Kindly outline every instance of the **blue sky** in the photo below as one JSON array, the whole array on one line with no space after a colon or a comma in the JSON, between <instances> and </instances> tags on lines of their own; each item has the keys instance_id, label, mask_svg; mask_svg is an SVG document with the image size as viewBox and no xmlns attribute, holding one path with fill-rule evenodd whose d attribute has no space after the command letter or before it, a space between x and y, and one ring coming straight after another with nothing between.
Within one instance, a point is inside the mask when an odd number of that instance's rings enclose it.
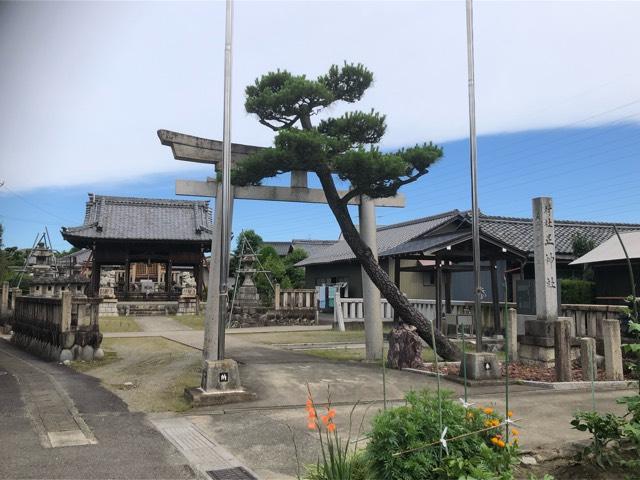
<instances>
[{"instance_id":1,"label":"blue sky","mask_svg":"<svg viewBox=\"0 0 640 480\"><path fill-rule=\"evenodd\" d=\"M640 223L640 191L637 187L637 180L640 176L640 125L628 123L614 123L597 127L554 129L485 136L479 137L479 199L481 210L490 214L510 216L530 216L532 197L545 195L554 197L557 218L566 219ZM174 196L174 179L204 179L208 173L205 166L182 172L143 176L124 182L98 183L63 188L41 189L2 196L0 220L5 225L5 245L29 246L36 234L47 226L55 249L65 249L69 247L59 234L60 227L81 224L88 192L110 195L123 195L168 198L186 198ZM470 206L467 140L444 142L445 156L426 177L402 190L407 198L406 209L377 208L377 217L379 226L457 208L466 209ZM234 233L251 227L268 240L289 240L293 238L337 238L339 230L327 206L237 200L234 216ZM270 183L287 183L285 178ZM352 213L357 222L356 209Z\"/></svg>"},{"instance_id":2,"label":"blue sky","mask_svg":"<svg viewBox=\"0 0 640 480\"><path fill-rule=\"evenodd\" d=\"M60 226L81 224L87 193L173 198L175 178L205 178L211 171L173 160L154 132L161 128L221 139L224 23L224 2L0 2L0 182L0 220L5 226L5 245L30 246L37 232L48 226L55 248L67 248L58 233ZM634 188L640 167L640 64L638 60L640 2L573 1L569 2L475 1L475 35L480 208L489 214L529 216L531 196L553 195L558 218L640 222L638 189ZM374 85L355 108L367 111L372 108L387 114L388 130L381 147L387 150L431 140L445 147L445 157L423 180L406 188L406 209L378 209L378 224L387 224L454 208L469 209L467 80L464 0L415 2L237 1L235 14L233 90L233 142L270 146L272 133L243 111L243 87L265 72L280 67L315 77L342 60L362 62L375 73ZM339 232L327 206L238 201L233 229L253 228L267 239L335 238ZM333 107L326 115L339 115L350 107Z\"/></svg>"}]
</instances>

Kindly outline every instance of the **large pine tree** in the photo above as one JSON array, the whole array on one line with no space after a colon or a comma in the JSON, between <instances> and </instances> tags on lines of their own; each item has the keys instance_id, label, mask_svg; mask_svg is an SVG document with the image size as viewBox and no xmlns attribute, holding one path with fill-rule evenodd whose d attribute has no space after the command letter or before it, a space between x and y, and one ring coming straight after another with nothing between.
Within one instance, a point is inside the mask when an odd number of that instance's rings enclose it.
<instances>
[{"instance_id":1,"label":"large pine tree","mask_svg":"<svg viewBox=\"0 0 640 480\"><path fill-rule=\"evenodd\" d=\"M372 198L391 197L403 186L413 182L428 173L428 168L443 156L442 148L430 143L402 149L392 153L383 153L377 147L386 130L385 116L373 111L367 113L359 111L349 112L339 117L325 119L313 124L311 119L324 109L340 101L354 103L360 100L373 81L373 75L364 65L345 64L341 67L333 65L326 74L314 80L280 70L266 74L247 87L245 107L248 113L257 115L259 122L276 132L274 147L262 150L238 162L232 171L232 183L236 185L258 185L263 179L291 171L311 171L318 176L328 203L342 231L344 238L371 279L404 322L415 326L418 333L428 344L432 343L431 324L411 304L376 261L371 250L360 237L347 208L350 199L364 195ZM436 329L435 336L438 353L446 359L460 359L461 351ZM336 187L334 176L351 184L348 193L340 196Z\"/></svg>"}]
</instances>

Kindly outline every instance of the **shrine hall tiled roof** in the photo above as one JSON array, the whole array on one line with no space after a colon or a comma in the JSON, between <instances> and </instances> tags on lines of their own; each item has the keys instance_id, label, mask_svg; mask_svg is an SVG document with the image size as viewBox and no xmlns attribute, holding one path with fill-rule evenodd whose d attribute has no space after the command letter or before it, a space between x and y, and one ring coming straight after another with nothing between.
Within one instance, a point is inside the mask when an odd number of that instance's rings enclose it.
<instances>
[{"instance_id":1,"label":"shrine hall tiled roof","mask_svg":"<svg viewBox=\"0 0 640 480\"><path fill-rule=\"evenodd\" d=\"M412 252L422 252L424 247L432 244L437 245L444 234L455 236L450 232L455 232L459 235L470 228L471 214L467 211L454 210L436 215L377 228L378 255L382 257ZM494 239L507 246L532 256L534 247L532 218L521 218L481 215L480 224L481 235ZM613 223L563 220L555 220L556 250L558 257L573 260L573 239L577 234L581 234L593 240L596 246L610 238L614 234ZM343 238L333 245L319 250L296 265L303 266L355 260L355 256ZM620 232L640 231L640 224L631 224L615 223Z\"/></svg>"},{"instance_id":2,"label":"shrine hall tiled roof","mask_svg":"<svg viewBox=\"0 0 640 480\"><path fill-rule=\"evenodd\" d=\"M89 194L89 198L86 204L84 223L78 227L62 227L62 234L65 239L73 244L89 239L116 240L169 241L205 241L210 242L212 230L212 219L208 201L194 201L107 196Z\"/></svg>"}]
</instances>

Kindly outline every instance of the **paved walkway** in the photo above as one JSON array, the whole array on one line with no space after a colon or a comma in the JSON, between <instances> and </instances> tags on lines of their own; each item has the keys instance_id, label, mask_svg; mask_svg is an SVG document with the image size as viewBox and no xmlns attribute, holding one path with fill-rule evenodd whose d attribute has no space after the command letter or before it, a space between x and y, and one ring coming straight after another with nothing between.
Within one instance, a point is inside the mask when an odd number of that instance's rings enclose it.
<instances>
[{"instance_id":1,"label":"paved walkway","mask_svg":"<svg viewBox=\"0 0 640 480\"><path fill-rule=\"evenodd\" d=\"M178 331L191 330L191 328L180 323L170 318L162 316L136 316L134 319L143 332L163 332Z\"/></svg>"},{"instance_id":2,"label":"paved walkway","mask_svg":"<svg viewBox=\"0 0 640 480\"><path fill-rule=\"evenodd\" d=\"M148 423L144 414L131 413L119 398L104 388L92 377L80 374L66 367L42 361L13 347L6 340L0 339L0 443L2 450L0 465L0 478L131 479L184 479L197 477L185 458Z\"/></svg>"},{"instance_id":3,"label":"paved walkway","mask_svg":"<svg viewBox=\"0 0 640 480\"><path fill-rule=\"evenodd\" d=\"M191 410L182 416L214 443L226 449L266 480L295 479L296 463L290 427L295 434L299 454L303 463L315 463L318 453L316 436L306 428L305 404L308 385L318 402L325 401L328 390L338 411L337 419L338 428L345 432L348 426L350 410L356 402L362 403L354 412L352 423L355 430L364 416L365 430L371 418L383 407L382 372L381 366L357 362L333 362L300 352L248 342L240 335L227 335L227 355L239 362L242 384L257 395L257 400L246 403ZM571 428L570 421L575 410L592 408L590 392L559 392L521 385L511 385L510 406L522 427L521 442L523 448L539 451L568 446L573 442L585 440L588 436ZM406 391L420 389L436 389L435 378L409 372L386 370L386 398L390 405L402 404ZM469 400L479 405L504 409L504 386L469 387ZM185 330L152 333L197 349L202 349L203 331ZM616 399L630 393L626 391L596 392L597 408L602 411L623 412ZM463 395L463 385L444 380L441 385L457 398Z\"/></svg>"}]
</instances>

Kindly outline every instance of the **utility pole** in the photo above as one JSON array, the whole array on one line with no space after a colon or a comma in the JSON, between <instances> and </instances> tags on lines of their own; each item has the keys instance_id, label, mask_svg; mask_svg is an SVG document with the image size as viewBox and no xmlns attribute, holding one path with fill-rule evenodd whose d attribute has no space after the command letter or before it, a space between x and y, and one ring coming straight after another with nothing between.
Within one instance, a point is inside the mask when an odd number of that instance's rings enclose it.
<instances>
[{"instance_id":1,"label":"utility pole","mask_svg":"<svg viewBox=\"0 0 640 480\"><path fill-rule=\"evenodd\" d=\"M224 331L226 324L228 297L228 283L231 219L231 185L230 181L231 165L231 84L232 60L233 0L226 0L226 7L224 86L224 110L222 179L220 195L217 199L221 212L220 235L220 243L219 248L220 256L219 309L218 360L224 360Z\"/></svg>"},{"instance_id":2,"label":"utility pole","mask_svg":"<svg viewBox=\"0 0 640 480\"><path fill-rule=\"evenodd\" d=\"M483 291L481 285L479 225L479 213L477 187L477 149L475 115L475 89L474 66L473 21L473 0L466 0L467 51L468 75L470 149L471 184L472 208L472 239L473 261L474 295L474 314L476 337L476 352L482 352L482 320L481 303Z\"/></svg>"}]
</instances>

